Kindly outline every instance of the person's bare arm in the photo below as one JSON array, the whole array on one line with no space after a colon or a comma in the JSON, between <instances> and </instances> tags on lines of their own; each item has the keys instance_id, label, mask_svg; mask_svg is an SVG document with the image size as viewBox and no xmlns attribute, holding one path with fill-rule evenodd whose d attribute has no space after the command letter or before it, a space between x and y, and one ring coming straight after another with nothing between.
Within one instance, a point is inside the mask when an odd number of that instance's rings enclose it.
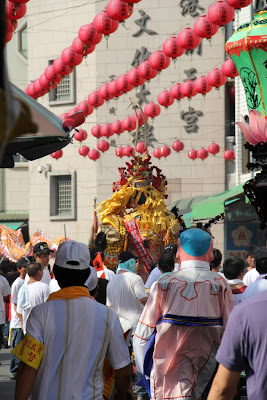
<instances>
[{"instance_id":1,"label":"person's bare arm","mask_svg":"<svg viewBox=\"0 0 267 400\"><path fill-rule=\"evenodd\" d=\"M117 370L115 370L115 383L116 389L115 400L127 400L127 393L130 386L131 378L130 364L125 367Z\"/></svg>"},{"instance_id":2,"label":"person's bare arm","mask_svg":"<svg viewBox=\"0 0 267 400\"><path fill-rule=\"evenodd\" d=\"M33 387L37 370L29 366L22 362L20 362L17 374L16 383L15 395L15 399L13 400L27 400L30 395L31 392Z\"/></svg>"},{"instance_id":3,"label":"person's bare arm","mask_svg":"<svg viewBox=\"0 0 267 400\"><path fill-rule=\"evenodd\" d=\"M145 306L148 299L148 297L145 297L138 300Z\"/></svg>"},{"instance_id":4,"label":"person's bare arm","mask_svg":"<svg viewBox=\"0 0 267 400\"><path fill-rule=\"evenodd\" d=\"M23 326L23 319L22 314L18 313L17 310L18 309L14 309L16 310L16 313L20 321L22 326Z\"/></svg>"},{"instance_id":5,"label":"person's bare arm","mask_svg":"<svg viewBox=\"0 0 267 400\"><path fill-rule=\"evenodd\" d=\"M208 400L232 400L236 393L238 382L240 378L240 372L231 371L226 368L221 364L220 364L212 384L211 389L209 393Z\"/></svg>"}]
</instances>

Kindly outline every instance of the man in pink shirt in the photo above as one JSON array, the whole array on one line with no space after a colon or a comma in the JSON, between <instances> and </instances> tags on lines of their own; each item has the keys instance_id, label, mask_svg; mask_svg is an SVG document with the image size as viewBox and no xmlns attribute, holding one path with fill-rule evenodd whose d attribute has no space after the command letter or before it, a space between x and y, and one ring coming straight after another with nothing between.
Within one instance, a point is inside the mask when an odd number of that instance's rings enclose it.
<instances>
[{"instance_id":1,"label":"man in pink shirt","mask_svg":"<svg viewBox=\"0 0 267 400\"><path fill-rule=\"evenodd\" d=\"M193 228L182 232L178 241L178 247L177 256L179 260L180 267L178 272L174 272L161 278L149 298L137 326L134 339L134 347L137 369L144 374L143 380L152 399L158 400L169 399L199 400L213 373L216 366L215 354L220 343L221 337L229 315L234 305L232 294L228 284L222 276L210 271L209 265L213 257L213 243L209 233L200 229ZM150 376L150 382L145 378Z\"/></svg>"}]
</instances>

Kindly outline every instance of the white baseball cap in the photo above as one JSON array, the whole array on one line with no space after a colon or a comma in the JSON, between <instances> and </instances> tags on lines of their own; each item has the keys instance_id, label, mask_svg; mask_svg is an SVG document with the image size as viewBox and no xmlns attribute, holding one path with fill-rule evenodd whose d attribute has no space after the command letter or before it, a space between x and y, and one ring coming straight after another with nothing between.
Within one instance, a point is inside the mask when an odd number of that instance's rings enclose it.
<instances>
[{"instance_id":1,"label":"white baseball cap","mask_svg":"<svg viewBox=\"0 0 267 400\"><path fill-rule=\"evenodd\" d=\"M88 278L84 284L86 286L87 286L89 291L91 291L95 289L98 283L98 281L97 272L95 268L90 266L90 274Z\"/></svg>"},{"instance_id":2,"label":"white baseball cap","mask_svg":"<svg viewBox=\"0 0 267 400\"><path fill-rule=\"evenodd\" d=\"M84 244L73 240L69 240L60 244L57 251L56 255L55 264L60 267L68 269L77 270L84 270L90 267L90 253L88 247Z\"/></svg>"}]
</instances>

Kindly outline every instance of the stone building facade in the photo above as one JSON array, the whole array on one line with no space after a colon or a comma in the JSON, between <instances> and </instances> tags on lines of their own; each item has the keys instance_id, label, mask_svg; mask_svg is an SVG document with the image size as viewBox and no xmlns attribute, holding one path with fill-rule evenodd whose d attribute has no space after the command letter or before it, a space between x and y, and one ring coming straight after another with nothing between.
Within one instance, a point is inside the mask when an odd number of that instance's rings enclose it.
<instances>
[{"instance_id":1,"label":"stone building facade","mask_svg":"<svg viewBox=\"0 0 267 400\"><path fill-rule=\"evenodd\" d=\"M112 184L119 179L118 167L124 166L127 158L116 158L114 146L132 145L134 138L132 134L126 132L109 138L110 149L95 162L78 154L80 143L75 140L63 150L64 156L56 161L50 156L18 166L13 171L6 171L6 209L25 210L28 203L30 233L40 230L51 237L64 234L77 240L87 242L92 221L94 197L100 203L112 194ZM225 190L226 184L225 161L223 157L225 146L225 90L223 86L219 91L213 90L204 97L200 95L176 102L166 110L162 107L160 116L149 122L149 150L152 155L153 147L170 146L177 138L184 143L184 150L179 153L172 152L169 157L159 160L152 157L153 163L161 168L168 181L168 204L175 200L202 195L211 195ZM197 17L206 13L212 0L143 0L135 5L133 15L107 39L103 38L93 53L87 56L75 70L57 98L47 94L38 101L57 115L67 112L104 83L128 71L150 53L162 48L164 41L172 35L176 35L186 26L192 27ZM71 45L81 26L92 22L95 15L103 10L108 1L80 2L72 0L31 0L27 5L27 27L28 55L20 69L22 76L17 75L18 69L14 60L17 55L15 50L17 33L8 45L8 64L11 81L23 89L42 74L51 61L60 56L63 49ZM123 119L132 114L131 100L136 101L140 95L145 102L156 102L160 92L171 87L174 83L205 75L214 68L221 66L225 59L225 32L221 28L211 41L203 39L200 47L191 54L184 54L148 84L110 101L92 113L81 127L87 131L88 137L84 143L91 148L96 148L97 140L90 133L94 125ZM221 149L220 153L203 161L199 159L193 161L187 157L188 150L206 148L213 142L218 143ZM223 247L223 233L219 232L216 239L219 247ZM61 200L67 201L59 206L59 184L61 188Z\"/></svg>"}]
</instances>

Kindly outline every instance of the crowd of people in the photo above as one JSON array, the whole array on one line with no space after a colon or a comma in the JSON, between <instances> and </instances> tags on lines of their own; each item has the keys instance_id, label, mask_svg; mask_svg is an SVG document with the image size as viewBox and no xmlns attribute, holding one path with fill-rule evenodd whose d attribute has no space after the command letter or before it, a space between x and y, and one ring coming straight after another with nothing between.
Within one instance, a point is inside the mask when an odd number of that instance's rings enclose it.
<instances>
[{"instance_id":1,"label":"crowd of people","mask_svg":"<svg viewBox=\"0 0 267 400\"><path fill-rule=\"evenodd\" d=\"M239 399L241 394L239 389L240 375L246 375L246 387L248 399L263 400L267 399L267 389L265 352L267 344L265 331L264 310L267 299L267 249L262 247L247 249L246 261L240 258L226 258L223 263L221 251L213 248L213 241L210 233L202 229L193 228L182 231L176 244L165 245L158 261L153 264L146 283L137 273L140 260L131 251L123 251L119 256L117 269L113 271L105 266L105 253L101 246L90 249L84 244L71 240L62 243L55 254L44 241L35 245L32 257L21 258L8 274L3 269L0 275L0 343L11 347L10 378L16 380L15 400L27 400L31 395L33 400L128 399L146 400L181 399L204 400ZM9 339L5 342L7 325L9 323Z\"/></svg>"}]
</instances>

